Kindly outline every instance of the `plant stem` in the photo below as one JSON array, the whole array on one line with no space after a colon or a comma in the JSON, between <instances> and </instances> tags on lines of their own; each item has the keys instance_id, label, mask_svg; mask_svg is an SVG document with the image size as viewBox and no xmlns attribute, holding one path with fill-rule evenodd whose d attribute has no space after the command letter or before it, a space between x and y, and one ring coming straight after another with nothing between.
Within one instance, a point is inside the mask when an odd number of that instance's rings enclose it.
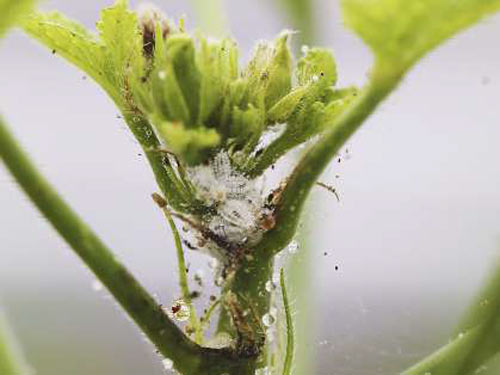
<instances>
[{"instance_id":1,"label":"plant stem","mask_svg":"<svg viewBox=\"0 0 500 375\"><path fill-rule=\"evenodd\" d=\"M151 296L116 258L106 246L59 195L38 171L12 136L0 117L0 157L21 187L40 211L82 260L108 289L115 298L164 356L169 357L174 363L176 368L185 374L213 374L208 370L201 372L203 368L214 368L217 372L227 368L231 369L240 366L246 366L245 362L237 361L229 351L203 348L190 341L183 333L168 317L157 303Z\"/></svg>"},{"instance_id":2,"label":"plant stem","mask_svg":"<svg viewBox=\"0 0 500 375\"><path fill-rule=\"evenodd\" d=\"M500 342L498 338L500 334L500 267L497 267L491 278L476 297L464 319L456 331L457 338L451 343L431 355L407 371L402 375L419 375L428 372L435 374L447 374L451 373L468 374L473 372L500 351ZM453 350L445 349L451 347L456 348Z\"/></svg>"},{"instance_id":3,"label":"plant stem","mask_svg":"<svg viewBox=\"0 0 500 375\"><path fill-rule=\"evenodd\" d=\"M196 311L193 305L187 277L187 271L183 248L180 236L175 224L167 208L163 207L162 211L167 219L173 234L177 253L179 280L180 287L182 292L183 298L190 311L190 323L195 335L195 342L201 345L203 342L203 334L201 324L197 317Z\"/></svg>"},{"instance_id":4,"label":"plant stem","mask_svg":"<svg viewBox=\"0 0 500 375\"><path fill-rule=\"evenodd\" d=\"M287 342L285 360L282 375L290 375L293 363L294 349L295 351L294 342L294 331L293 322L286 289L286 286L283 267L280 271L280 283L282 292L282 296L286 319Z\"/></svg>"},{"instance_id":5,"label":"plant stem","mask_svg":"<svg viewBox=\"0 0 500 375\"><path fill-rule=\"evenodd\" d=\"M284 248L295 234L302 209L311 189L331 160L345 143L374 111L378 106L397 85L403 76L403 72L392 72L389 67L381 64L376 66L369 84L361 93L358 99L353 102L350 108L335 120L330 127L322 136L320 140L306 153L292 173L282 194L276 217L276 227L267 233L259 246L259 251L263 252L272 251L277 252Z\"/></svg>"},{"instance_id":6,"label":"plant stem","mask_svg":"<svg viewBox=\"0 0 500 375\"><path fill-rule=\"evenodd\" d=\"M5 317L2 311L0 309L0 374L5 375L30 375L32 373L25 361L18 346L13 334L11 333Z\"/></svg>"},{"instance_id":7,"label":"plant stem","mask_svg":"<svg viewBox=\"0 0 500 375\"><path fill-rule=\"evenodd\" d=\"M481 331L477 328L464 333L448 344L444 346L404 372L400 375L426 375L430 374L435 375L448 375L455 374L464 375L468 373L459 371L460 365L460 359L468 353L474 345Z\"/></svg>"}]
</instances>

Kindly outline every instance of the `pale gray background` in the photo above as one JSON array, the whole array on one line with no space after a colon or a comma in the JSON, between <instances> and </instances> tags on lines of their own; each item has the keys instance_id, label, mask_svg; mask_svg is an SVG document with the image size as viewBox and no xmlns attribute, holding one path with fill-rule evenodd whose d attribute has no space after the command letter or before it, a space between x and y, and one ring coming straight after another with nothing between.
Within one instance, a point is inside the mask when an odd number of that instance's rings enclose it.
<instances>
[{"instance_id":1,"label":"pale gray background","mask_svg":"<svg viewBox=\"0 0 500 375\"><path fill-rule=\"evenodd\" d=\"M314 244L307 247L315 260L314 293L321 306L310 310L296 307L322 327L315 344L320 368L317 373L343 375L394 374L446 341L460 313L497 259L500 246L500 123L500 46L500 17L496 17L453 39L419 65L349 144L350 160L333 164L322 180L332 182L336 173L342 176L336 184L343 200L339 206L329 193L319 190L314 193L321 202L308 215L315 218ZM19 32L13 32L0 46L0 110L44 173L135 273L163 301L169 301L177 292L173 252L169 233L148 195L156 189L145 161L109 99L81 73ZM0 297L32 363L41 375L135 375L163 373L159 361L151 348L105 293L91 290L93 277L21 194L10 176L0 168ZM335 1L317 1L321 43L336 50L342 84L363 83L372 56L355 37L343 28ZM247 55L256 39L271 38L289 24L271 1L226 1L232 32ZM92 27L102 6L112 2L94 0L78 1L46 0L44 8L57 8ZM156 1L172 16L193 14L188 2L160 0ZM206 257L195 262L206 269ZM337 263L341 271L332 270Z\"/></svg>"}]
</instances>

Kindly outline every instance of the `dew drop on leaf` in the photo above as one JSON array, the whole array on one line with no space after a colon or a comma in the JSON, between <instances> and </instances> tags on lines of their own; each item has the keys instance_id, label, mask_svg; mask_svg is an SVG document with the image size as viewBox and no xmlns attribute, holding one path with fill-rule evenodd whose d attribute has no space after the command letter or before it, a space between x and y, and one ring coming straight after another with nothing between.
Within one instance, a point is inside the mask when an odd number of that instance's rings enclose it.
<instances>
[{"instance_id":1,"label":"dew drop on leaf","mask_svg":"<svg viewBox=\"0 0 500 375\"><path fill-rule=\"evenodd\" d=\"M93 290L98 292L103 290L104 287L100 281L96 279L92 283L92 288Z\"/></svg>"},{"instance_id":2,"label":"dew drop on leaf","mask_svg":"<svg viewBox=\"0 0 500 375\"><path fill-rule=\"evenodd\" d=\"M162 360L162 364L165 370L172 370L173 368L173 361L167 358Z\"/></svg>"},{"instance_id":3,"label":"dew drop on leaf","mask_svg":"<svg viewBox=\"0 0 500 375\"><path fill-rule=\"evenodd\" d=\"M262 318L262 322L266 327L270 327L275 323L276 319L272 314L268 313L266 313Z\"/></svg>"}]
</instances>

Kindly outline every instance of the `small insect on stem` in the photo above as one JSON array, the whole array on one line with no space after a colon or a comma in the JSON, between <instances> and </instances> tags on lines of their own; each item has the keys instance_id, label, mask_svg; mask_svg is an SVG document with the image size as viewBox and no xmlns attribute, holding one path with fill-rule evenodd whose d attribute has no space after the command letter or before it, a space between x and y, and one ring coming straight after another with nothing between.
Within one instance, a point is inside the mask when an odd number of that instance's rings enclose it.
<instances>
[{"instance_id":1,"label":"small insect on stem","mask_svg":"<svg viewBox=\"0 0 500 375\"><path fill-rule=\"evenodd\" d=\"M329 191L333 194L334 194L338 202L340 202L340 198L338 193L334 187L321 182L316 182L317 185L324 188Z\"/></svg>"},{"instance_id":2,"label":"small insect on stem","mask_svg":"<svg viewBox=\"0 0 500 375\"><path fill-rule=\"evenodd\" d=\"M156 193L152 193L152 198L155 203L161 208L163 209L167 207L167 202L160 194Z\"/></svg>"}]
</instances>

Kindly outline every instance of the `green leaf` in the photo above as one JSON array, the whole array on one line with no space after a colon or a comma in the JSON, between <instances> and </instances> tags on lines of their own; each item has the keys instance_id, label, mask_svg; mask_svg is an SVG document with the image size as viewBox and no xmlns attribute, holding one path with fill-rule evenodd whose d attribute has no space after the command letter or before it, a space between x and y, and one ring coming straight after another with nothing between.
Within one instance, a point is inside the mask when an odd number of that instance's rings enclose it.
<instances>
[{"instance_id":1,"label":"green leaf","mask_svg":"<svg viewBox=\"0 0 500 375\"><path fill-rule=\"evenodd\" d=\"M104 73L112 85L122 90L122 97L127 96L128 88L127 76L131 71L137 75L143 74L145 62L143 55L143 44L142 35L140 30L136 13L128 9L128 0L117 0L114 5L101 11L101 18L97 25L101 41L104 45L103 54L104 54L103 65Z\"/></svg>"},{"instance_id":2,"label":"green leaf","mask_svg":"<svg viewBox=\"0 0 500 375\"><path fill-rule=\"evenodd\" d=\"M68 19L58 12L40 13L37 12L31 15L24 21L23 25L26 32L56 53L60 55L81 69L102 85L106 85L106 80L103 75L102 64L103 59L102 52L102 46L96 35L89 32L85 27L78 23Z\"/></svg>"},{"instance_id":3,"label":"green leaf","mask_svg":"<svg viewBox=\"0 0 500 375\"><path fill-rule=\"evenodd\" d=\"M142 55L142 38L135 13L127 10L127 0L118 0L114 5L103 10L97 26L100 35L88 31L83 25L69 19L57 12L42 13L37 11L24 20L23 26L26 32L63 57L85 72L101 85L122 109L131 105L127 101L129 88L126 78L128 73L142 74L144 66L144 59Z\"/></svg>"},{"instance_id":4,"label":"green leaf","mask_svg":"<svg viewBox=\"0 0 500 375\"><path fill-rule=\"evenodd\" d=\"M284 31L276 40L274 44L266 43L260 43L257 47L244 75L248 82L247 90L248 98L248 102L259 108L269 108L290 91L291 87L292 68L291 57L288 45L290 31Z\"/></svg>"},{"instance_id":5,"label":"green leaf","mask_svg":"<svg viewBox=\"0 0 500 375\"><path fill-rule=\"evenodd\" d=\"M336 84L337 80L337 72L335 59L329 50L322 48L312 48L300 59L297 65L297 77L300 85L306 85L312 80L322 81L327 86L332 86Z\"/></svg>"},{"instance_id":6,"label":"green leaf","mask_svg":"<svg viewBox=\"0 0 500 375\"><path fill-rule=\"evenodd\" d=\"M472 25L484 17L500 9L500 0L342 0L344 16L347 23L372 49L379 65L391 65L391 68L401 74L410 67L420 58L440 43L462 30Z\"/></svg>"},{"instance_id":7,"label":"green leaf","mask_svg":"<svg viewBox=\"0 0 500 375\"><path fill-rule=\"evenodd\" d=\"M29 11L33 5L34 0L0 0L0 36L1 38L8 28L12 26L17 22L21 15Z\"/></svg>"},{"instance_id":8,"label":"green leaf","mask_svg":"<svg viewBox=\"0 0 500 375\"><path fill-rule=\"evenodd\" d=\"M167 65L171 66L170 72L167 70L167 75L174 74L188 109L188 118L183 122L188 125L195 121L198 115L200 83L200 73L196 65L195 56L195 48L193 39L189 35L182 33L168 37L166 44L167 52Z\"/></svg>"},{"instance_id":9,"label":"green leaf","mask_svg":"<svg viewBox=\"0 0 500 375\"><path fill-rule=\"evenodd\" d=\"M188 165L195 165L206 159L207 155L220 143L220 137L215 129L199 128L186 128L182 123L176 122L163 122L157 123L156 128L160 137L173 152L181 156Z\"/></svg>"}]
</instances>

